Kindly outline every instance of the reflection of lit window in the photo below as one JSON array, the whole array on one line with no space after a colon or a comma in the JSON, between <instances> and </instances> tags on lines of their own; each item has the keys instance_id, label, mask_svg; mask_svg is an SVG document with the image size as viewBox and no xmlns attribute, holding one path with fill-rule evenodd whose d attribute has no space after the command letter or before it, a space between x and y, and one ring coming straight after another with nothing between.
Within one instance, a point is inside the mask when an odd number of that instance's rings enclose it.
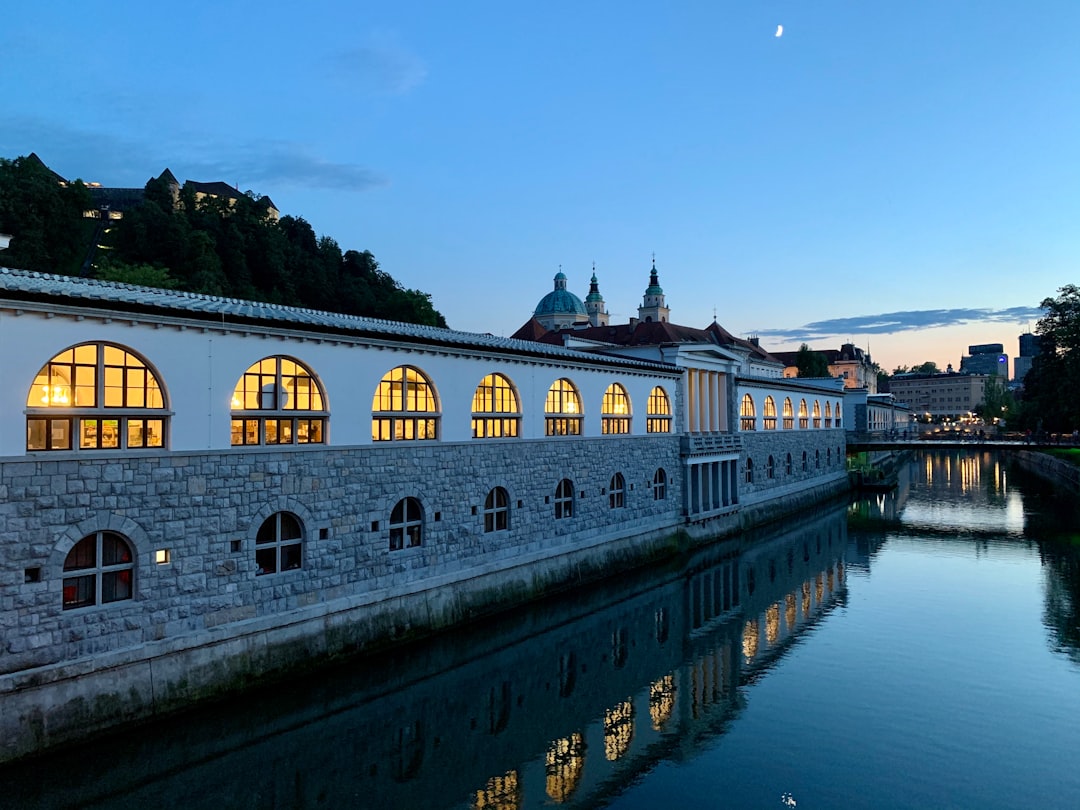
<instances>
[{"instance_id":1,"label":"reflection of lit window","mask_svg":"<svg viewBox=\"0 0 1080 810\"><path fill-rule=\"evenodd\" d=\"M810 584L808 581L803 583L802 588L802 609L804 617L809 616L811 604L811 593Z\"/></svg>"},{"instance_id":2,"label":"reflection of lit window","mask_svg":"<svg viewBox=\"0 0 1080 810\"><path fill-rule=\"evenodd\" d=\"M548 391L545 403L545 436L575 436L582 434L582 411L580 397L576 389L570 381L564 378L555 381Z\"/></svg>"},{"instance_id":3,"label":"reflection of lit window","mask_svg":"<svg viewBox=\"0 0 1080 810\"><path fill-rule=\"evenodd\" d=\"M545 759L546 793L555 802L564 804L572 795L580 781L584 765L585 744L583 736L579 733L574 733L567 737L553 741L549 747Z\"/></svg>"},{"instance_id":4,"label":"reflection of lit window","mask_svg":"<svg viewBox=\"0 0 1080 810\"><path fill-rule=\"evenodd\" d=\"M796 598L794 593L788 593L785 599L785 620L789 632L795 628L797 616L797 607Z\"/></svg>"},{"instance_id":5,"label":"reflection of lit window","mask_svg":"<svg viewBox=\"0 0 1080 810\"><path fill-rule=\"evenodd\" d=\"M606 390L603 397L601 410L602 418L602 434L626 434L630 432L630 400L624 387L617 383L612 383Z\"/></svg>"},{"instance_id":6,"label":"reflection of lit window","mask_svg":"<svg viewBox=\"0 0 1080 810\"><path fill-rule=\"evenodd\" d=\"M231 444L238 445L320 444L324 442L326 415L322 391L309 370L301 364L287 357L276 356L262 359L247 369L236 385L232 398Z\"/></svg>"},{"instance_id":7,"label":"reflection of lit window","mask_svg":"<svg viewBox=\"0 0 1080 810\"><path fill-rule=\"evenodd\" d=\"M156 376L144 361L125 349L105 343L87 343L69 349L57 355L38 372L27 397L27 450L81 450L159 448L164 446L168 417L161 414L165 407L163 392Z\"/></svg>"},{"instance_id":8,"label":"reflection of lit window","mask_svg":"<svg viewBox=\"0 0 1080 810\"><path fill-rule=\"evenodd\" d=\"M822 574L820 573L816 576L815 587L815 592L816 602L819 606L823 600L823 590L824 582Z\"/></svg>"},{"instance_id":9,"label":"reflection of lit window","mask_svg":"<svg viewBox=\"0 0 1080 810\"><path fill-rule=\"evenodd\" d=\"M133 595L133 582L134 564L132 551L125 538L113 532L99 531L80 540L66 556L63 567L62 592L62 608L66 610L131 599Z\"/></svg>"},{"instance_id":10,"label":"reflection of lit window","mask_svg":"<svg viewBox=\"0 0 1080 810\"><path fill-rule=\"evenodd\" d=\"M522 794L517 771L512 769L503 775L490 778L483 789L476 791L472 807L476 810L515 810L521 806L522 800Z\"/></svg>"},{"instance_id":11,"label":"reflection of lit window","mask_svg":"<svg viewBox=\"0 0 1080 810\"><path fill-rule=\"evenodd\" d=\"M633 707L629 699L604 712L604 734L605 756L607 760L614 761L622 757L629 749L633 735Z\"/></svg>"},{"instance_id":12,"label":"reflection of lit window","mask_svg":"<svg viewBox=\"0 0 1080 810\"><path fill-rule=\"evenodd\" d=\"M300 568L302 563L302 547L303 533L299 518L288 512L278 512L265 520L258 530L255 550L257 575L271 574Z\"/></svg>"},{"instance_id":13,"label":"reflection of lit window","mask_svg":"<svg viewBox=\"0 0 1080 810\"><path fill-rule=\"evenodd\" d=\"M746 622L743 633L742 646L742 650L744 659L747 664L751 663L757 654L759 638L759 627L756 618Z\"/></svg>"},{"instance_id":14,"label":"reflection of lit window","mask_svg":"<svg viewBox=\"0 0 1080 810\"><path fill-rule=\"evenodd\" d=\"M519 403L517 394L509 380L503 374L494 373L485 376L475 391L472 406L472 438L505 438L518 436L521 416Z\"/></svg>"},{"instance_id":15,"label":"reflection of lit window","mask_svg":"<svg viewBox=\"0 0 1080 810\"><path fill-rule=\"evenodd\" d=\"M669 397L664 389L658 386L653 388L650 393L647 405L647 433L671 433L671 407Z\"/></svg>"},{"instance_id":16,"label":"reflection of lit window","mask_svg":"<svg viewBox=\"0 0 1080 810\"><path fill-rule=\"evenodd\" d=\"M676 689L674 676L670 674L651 684L650 689L650 698L649 702L652 727L656 732L663 732L674 711Z\"/></svg>"},{"instance_id":17,"label":"reflection of lit window","mask_svg":"<svg viewBox=\"0 0 1080 810\"><path fill-rule=\"evenodd\" d=\"M388 372L380 382L373 399L372 434L373 441L399 441L432 440L438 438L439 410L434 388L428 378L416 369L406 366L399 366Z\"/></svg>"}]
</instances>

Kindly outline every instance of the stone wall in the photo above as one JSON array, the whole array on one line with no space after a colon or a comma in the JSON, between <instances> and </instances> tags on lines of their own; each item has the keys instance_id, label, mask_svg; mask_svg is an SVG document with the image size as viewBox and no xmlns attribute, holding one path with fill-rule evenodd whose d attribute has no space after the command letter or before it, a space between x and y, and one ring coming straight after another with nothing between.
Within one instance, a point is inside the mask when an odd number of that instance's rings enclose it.
<instances>
[{"instance_id":1,"label":"stone wall","mask_svg":"<svg viewBox=\"0 0 1080 810\"><path fill-rule=\"evenodd\" d=\"M739 484L740 502L744 507L813 486L830 483L842 478L846 488L846 439L844 429L831 429L792 431L745 431L740 434L743 444ZM753 481L748 480L746 462L749 458L753 463ZM773 463L771 478L768 471L770 455ZM787 460L790 453L792 470L788 473Z\"/></svg>"}]
</instances>

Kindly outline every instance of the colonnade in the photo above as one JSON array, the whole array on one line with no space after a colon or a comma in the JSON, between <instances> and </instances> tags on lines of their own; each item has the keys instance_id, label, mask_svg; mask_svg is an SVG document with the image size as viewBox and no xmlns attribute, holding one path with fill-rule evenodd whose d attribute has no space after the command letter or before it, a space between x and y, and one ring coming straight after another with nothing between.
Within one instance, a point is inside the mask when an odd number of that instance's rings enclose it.
<instances>
[{"instance_id":1,"label":"colonnade","mask_svg":"<svg viewBox=\"0 0 1080 810\"><path fill-rule=\"evenodd\" d=\"M728 460L688 461L688 512L691 517L699 516L738 504L738 457Z\"/></svg>"},{"instance_id":2,"label":"colonnade","mask_svg":"<svg viewBox=\"0 0 1080 810\"><path fill-rule=\"evenodd\" d=\"M687 378L687 423L686 428L690 433L728 431L728 375L723 373L692 368L686 370Z\"/></svg>"}]
</instances>

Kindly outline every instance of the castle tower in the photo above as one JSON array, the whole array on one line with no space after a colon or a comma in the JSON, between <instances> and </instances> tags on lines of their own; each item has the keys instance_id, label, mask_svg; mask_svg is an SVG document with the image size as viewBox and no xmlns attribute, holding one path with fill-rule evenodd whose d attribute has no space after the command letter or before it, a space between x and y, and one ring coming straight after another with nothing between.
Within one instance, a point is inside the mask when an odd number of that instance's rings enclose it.
<instances>
[{"instance_id":1,"label":"castle tower","mask_svg":"<svg viewBox=\"0 0 1080 810\"><path fill-rule=\"evenodd\" d=\"M638 318L640 322L669 322L670 309L666 306L664 293L659 284L657 271L654 256L651 272L649 285L644 294L643 303L639 308Z\"/></svg>"},{"instance_id":2,"label":"castle tower","mask_svg":"<svg viewBox=\"0 0 1080 810\"><path fill-rule=\"evenodd\" d=\"M599 291L597 278L595 272L595 263L594 265L589 292L585 299L585 305L589 318L590 326L605 326L609 325L609 314L606 312L604 300Z\"/></svg>"}]
</instances>

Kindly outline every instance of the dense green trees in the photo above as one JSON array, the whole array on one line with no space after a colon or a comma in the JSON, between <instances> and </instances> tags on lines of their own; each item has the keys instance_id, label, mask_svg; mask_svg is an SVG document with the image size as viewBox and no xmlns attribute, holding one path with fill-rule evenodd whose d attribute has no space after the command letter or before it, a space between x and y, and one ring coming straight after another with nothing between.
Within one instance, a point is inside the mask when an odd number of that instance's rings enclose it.
<instances>
[{"instance_id":1,"label":"dense green trees","mask_svg":"<svg viewBox=\"0 0 1080 810\"><path fill-rule=\"evenodd\" d=\"M829 371L828 362L825 356L810 349L811 348L804 342L797 351L796 362L798 377L805 378L821 378L831 376Z\"/></svg>"},{"instance_id":2,"label":"dense green trees","mask_svg":"<svg viewBox=\"0 0 1080 810\"><path fill-rule=\"evenodd\" d=\"M0 230L15 237L2 259L5 265L61 274L93 273L102 278L154 286L445 327L446 323L427 293L403 287L382 269L369 251L342 250L333 238L319 237L304 218L287 216L276 221L267 216L267 200L249 192L230 199L198 195L188 183L178 189L160 177L147 182L142 203L117 220L83 219L83 212L93 206L89 193L81 183L65 185L35 157L0 162ZM107 250L97 252L92 268L83 262L101 241Z\"/></svg>"},{"instance_id":3,"label":"dense green trees","mask_svg":"<svg viewBox=\"0 0 1080 810\"><path fill-rule=\"evenodd\" d=\"M1037 324L1036 332L1040 337L1040 353L1033 359L1031 371L1026 375L1024 382L1024 399L1021 417L1024 427L1055 432L1071 432L1080 427L1080 288L1071 284L1058 289L1058 296L1045 298L1039 306L1047 313Z\"/></svg>"}]
</instances>

